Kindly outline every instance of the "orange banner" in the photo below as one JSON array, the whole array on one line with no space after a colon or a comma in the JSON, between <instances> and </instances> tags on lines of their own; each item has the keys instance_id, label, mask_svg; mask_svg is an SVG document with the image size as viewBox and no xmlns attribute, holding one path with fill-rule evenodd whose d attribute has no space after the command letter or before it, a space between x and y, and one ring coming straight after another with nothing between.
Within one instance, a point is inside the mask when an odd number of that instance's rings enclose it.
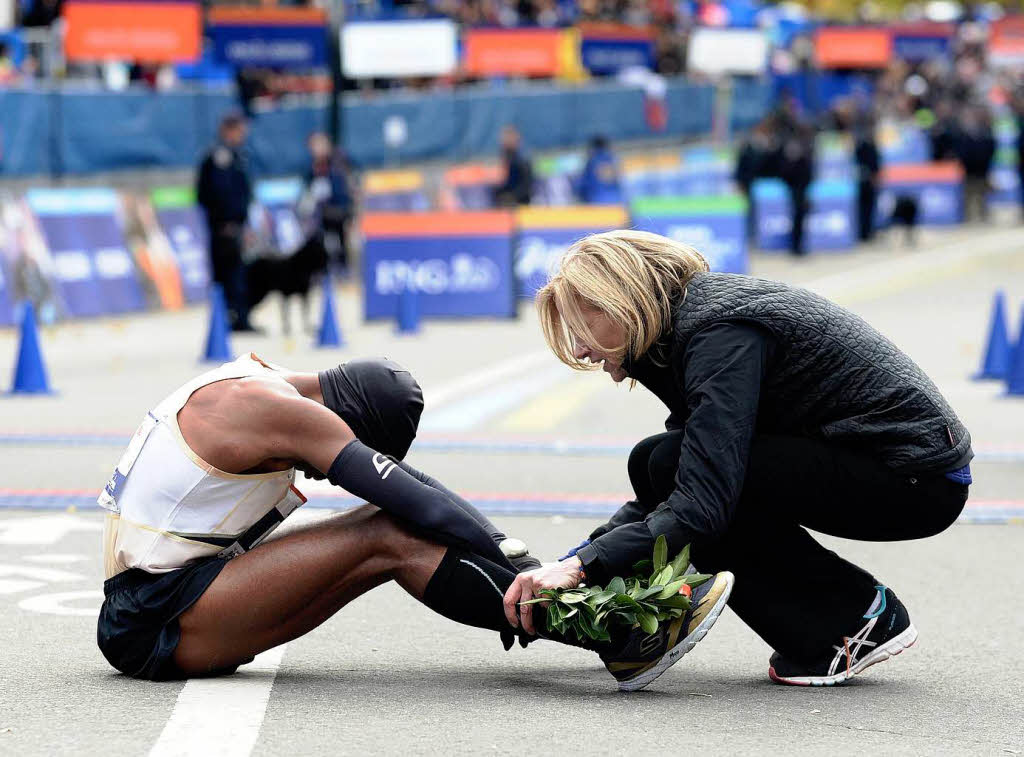
<instances>
[{"instance_id":1,"label":"orange banner","mask_svg":"<svg viewBox=\"0 0 1024 757\"><path fill-rule=\"evenodd\" d=\"M464 73L475 76L498 76L507 75L530 76L555 76L560 70L560 51L562 35L561 30L547 29L473 29L466 32L464 38Z\"/></svg>"},{"instance_id":2,"label":"orange banner","mask_svg":"<svg viewBox=\"0 0 1024 757\"><path fill-rule=\"evenodd\" d=\"M69 61L86 62L109 60L119 60L149 63L189 62L197 60L201 51L201 11L198 3L159 2L149 3L127 2L72 2L64 4L63 14L66 24L66 32L64 41L65 55Z\"/></svg>"},{"instance_id":3,"label":"orange banner","mask_svg":"<svg viewBox=\"0 0 1024 757\"><path fill-rule=\"evenodd\" d=\"M815 37L815 54L818 65L823 68L884 68L891 58L892 44L892 37L888 29L859 27L827 27L817 30Z\"/></svg>"},{"instance_id":4,"label":"orange banner","mask_svg":"<svg viewBox=\"0 0 1024 757\"><path fill-rule=\"evenodd\" d=\"M514 214L506 211L489 211L443 212L414 213L392 212L368 213L364 215L361 226L363 234L367 237L399 237L499 235L511 233L514 227Z\"/></svg>"},{"instance_id":5,"label":"orange banner","mask_svg":"<svg viewBox=\"0 0 1024 757\"><path fill-rule=\"evenodd\" d=\"M990 27L989 57L997 64L1019 64L1024 62L1024 16L1017 15L1005 17L993 22Z\"/></svg>"}]
</instances>

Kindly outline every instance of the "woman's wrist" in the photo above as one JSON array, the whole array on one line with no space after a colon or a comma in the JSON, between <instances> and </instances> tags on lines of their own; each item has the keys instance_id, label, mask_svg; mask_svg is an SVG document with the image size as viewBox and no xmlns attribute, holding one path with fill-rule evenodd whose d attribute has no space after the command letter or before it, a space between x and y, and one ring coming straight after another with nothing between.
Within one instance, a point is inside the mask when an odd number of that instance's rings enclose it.
<instances>
[{"instance_id":1,"label":"woman's wrist","mask_svg":"<svg viewBox=\"0 0 1024 757\"><path fill-rule=\"evenodd\" d=\"M586 577L584 568L583 568L581 560L576 556L574 556L565 561L575 572L577 576L578 583L582 583L585 582Z\"/></svg>"}]
</instances>

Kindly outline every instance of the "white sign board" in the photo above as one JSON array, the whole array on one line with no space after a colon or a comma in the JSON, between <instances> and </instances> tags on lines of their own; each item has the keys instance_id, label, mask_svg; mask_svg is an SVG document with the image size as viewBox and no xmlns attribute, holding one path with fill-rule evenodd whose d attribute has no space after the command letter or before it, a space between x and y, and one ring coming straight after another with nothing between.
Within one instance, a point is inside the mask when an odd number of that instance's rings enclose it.
<instances>
[{"instance_id":1,"label":"white sign board","mask_svg":"<svg viewBox=\"0 0 1024 757\"><path fill-rule=\"evenodd\" d=\"M688 69L710 75L733 74L759 74L764 72L767 63L768 43L764 34L760 30L746 29L730 29L696 28L691 36L688 48Z\"/></svg>"},{"instance_id":2,"label":"white sign board","mask_svg":"<svg viewBox=\"0 0 1024 757\"><path fill-rule=\"evenodd\" d=\"M353 22L345 24L341 31L342 67L345 76L354 79L377 77L438 76L453 73L457 64L456 50L457 32L454 22L447 19L375 22Z\"/></svg>"}]
</instances>

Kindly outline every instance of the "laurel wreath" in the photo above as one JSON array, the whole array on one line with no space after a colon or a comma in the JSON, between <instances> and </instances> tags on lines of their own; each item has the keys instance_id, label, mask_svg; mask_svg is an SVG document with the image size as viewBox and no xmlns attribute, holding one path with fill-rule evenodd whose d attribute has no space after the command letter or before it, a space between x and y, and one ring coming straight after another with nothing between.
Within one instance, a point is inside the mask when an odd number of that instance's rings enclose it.
<instances>
[{"instance_id":1,"label":"laurel wreath","mask_svg":"<svg viewBox=\"0 0 1024 757\"><path fill-rule=\"evenodd\" d=\"M660 622L681 617L690 607L690 595L693 589L712 577L708 574L687 574L691 547L685 546L670 563L667 559L667 541L662 534L656 541L652 560L641 560L633 566L634 575L628 578L614 577L605 587L582 585L573 589L541 590L537 597L521 604L547 603L545 621L546 629L580 641L610 641L610 630L613 626L642 629L651 635L656 632Z\"/></svg>"}]
</instances>

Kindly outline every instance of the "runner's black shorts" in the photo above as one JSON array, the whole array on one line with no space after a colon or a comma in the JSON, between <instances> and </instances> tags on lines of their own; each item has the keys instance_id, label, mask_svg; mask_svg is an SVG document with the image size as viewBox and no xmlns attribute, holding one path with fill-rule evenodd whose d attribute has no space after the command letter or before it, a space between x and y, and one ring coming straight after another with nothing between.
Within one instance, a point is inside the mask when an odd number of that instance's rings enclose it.
<instances>
[{"instance_id":1,"label":"runner's black shorts","mask_svg":"<svg viewBox=\"0 0 1024 757\"><path fill-rule=\"evenodd\" d=\"M179 616L195 603L228 562L216 556L194 562L183 568L164 573L154 574L138 569L127 570L103 582L105 598L98 619L97 639L100 650L113 667L131 677L150 680L180 680L188 677L174 663L174 653L180 639ZM232 668L210 673L223 674L234 672Z\"/></svg>"}]
</instances>

